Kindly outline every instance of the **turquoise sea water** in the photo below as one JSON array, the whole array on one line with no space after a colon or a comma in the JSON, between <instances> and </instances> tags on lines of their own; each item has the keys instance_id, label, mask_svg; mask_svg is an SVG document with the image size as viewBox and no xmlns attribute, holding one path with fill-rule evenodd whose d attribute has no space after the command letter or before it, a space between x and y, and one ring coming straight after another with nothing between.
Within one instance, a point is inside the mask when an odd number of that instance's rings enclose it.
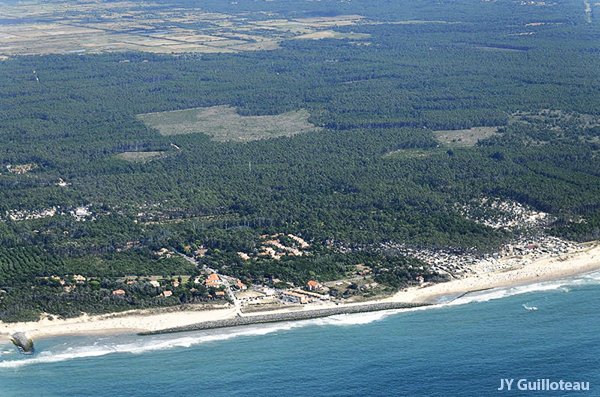
<instances>
[{"instance_id":1,"label":"turquoise sea water","mask_svg":"<svg viewBox=\"0 0 600 397\"><path fill-rule=\"evenodd\" d=\"M465 297L448 306L403 312L396 311L340 316L323 319L221 330L149 337L128 336L60 338L37 341L37 354L32 357L21 356L10 344L0 344L0 396L294 396L418 396L573 395L600 396L600 273L569 280L487 292ZM590 382L590 392L538 391L497 392L501 378L547 379ZM537 307L538 311L528 311L522 306Z\"/></svg>"}]
</instances>

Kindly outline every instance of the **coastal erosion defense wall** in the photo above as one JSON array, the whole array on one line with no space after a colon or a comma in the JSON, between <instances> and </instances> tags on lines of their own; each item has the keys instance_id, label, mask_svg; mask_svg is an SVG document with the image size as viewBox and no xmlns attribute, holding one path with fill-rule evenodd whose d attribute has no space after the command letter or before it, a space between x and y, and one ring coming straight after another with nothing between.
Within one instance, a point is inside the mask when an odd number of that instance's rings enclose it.
<instances>
[{"instance_id":1,"label":"coastal erosion defense wall","mask_svg":"<svg viewBox=\"0 0 600 397\"><path fill-rule=\"evenodd\" d=\"M186 326L169 328L155 331L142 332L138 335L152 335L170 333L194 331L233 327L258 324L304 320L326 317L343 314L350 314L379 311L387 310L412 308L431 305L426 303L409 303L388 302L384 303L365 304L350 306L345 305L331 308L310 310L282 313L278 313L259 315L254 315L221 320L203 322Z\"/></svg>"}]
</instances>

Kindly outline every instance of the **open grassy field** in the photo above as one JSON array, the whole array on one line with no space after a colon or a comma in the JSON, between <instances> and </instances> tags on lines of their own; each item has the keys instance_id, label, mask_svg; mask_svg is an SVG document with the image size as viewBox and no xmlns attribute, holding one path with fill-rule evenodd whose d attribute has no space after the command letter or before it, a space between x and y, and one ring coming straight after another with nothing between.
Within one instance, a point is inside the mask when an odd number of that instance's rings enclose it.
<instances>
[{"instance_id":1,"label":"open grassy field","mask_svg":"<svg viewBox=\"0 0 600 397\"><path fill-rule=\"evenodd\" d=\"M134 151L130 152L125 152L117 154L116 157L126 161L142 163L151 161L166 156L166 152L162 151L151 151L137 152Z\"/></svg>"},{"instance_id":2,"label":"open grassy field","mask_svg":"<svg viewBox=\"0 0 600 397\"><path fill-rule=\"evenodd\" d=\"M305 110L292 111L277 115L255 116L242 116L238 114L235 108L228 106L216 106L205 108L198 108L175 111L143 114L137 117L148 126L156 129L164 136L185 134L202 133L208 135L214 140L224 142L230 141L237 142L245 142L293 135L305 132L314 131L319 129L308 121L310 114Z\"/></svg>"},{"instance_id":3,"label":"open grassy field","mask_svg":"<svg viewBox=\"0 0 600 397\"><path fill-rule=\"evenodd\" d=\"M437 153L438 149L399 149L386 153L381 157L384 159L396 159L400 158L407 159L423 159L431 156L436 153Z\"/></svg>"},{"instance_id":4,"label":"open grassy field","mask_svg":"<svg viewBox=\"0 0 600 397\"><path fill-rule=\"evenodd\" d=\"M573 123L584 129L597 127L600 126L600 117L595 115L571 112L566 112L554 109L543 109L537 112L519 112L512 114L509 118L509 123L544 124L553 129L561 129L560 124Z\"/></svg>"},{"instance_id":5,"label":"open grassy field","mask_svg":"<svg viewBox=\"0 0 600 397\"><path fill-rule=\"evenodd\" d=\"M494 136L498 132L498 127L474 127L474 128L459 130L454 130L434 131L435 138L443 145L453 147L471 147L477 144L478 141Z\"/></svg>"},{"instance_id":6,"label":"open grassy field","mask_svg":"<svg viewBox=\"0 0 600 397\"><path fill-rule=\"evenodd\" d=\"M168 54L195 53L229 53L278 49L282 41L305 35L314 35L337 39L359 39L364 38L333 31L339 27L351 26L362 22L363 18L358 15L340 15L329 17L286 19L274 14L268 20L261 15L213 13L197 8L166 7L154 2L98 1L79 0L49 2L33 1L24 3L6 4L0 1L0 60L19 55L116 52L133 51Z\"/></svg>"},{"instance_id":7,"label":"open grassy field","mask_svg":"<svg viewBox=\"0 0 600 397\"><path fill-rule=\"evenodd\" d=\"M360 40L371 38L371 34L348 32L347 33L330 30L324 30L311 33L304 34L296 37L296 39L310 39L314 40L325 39L337 39Z\"/></svg>"}]
</instances>

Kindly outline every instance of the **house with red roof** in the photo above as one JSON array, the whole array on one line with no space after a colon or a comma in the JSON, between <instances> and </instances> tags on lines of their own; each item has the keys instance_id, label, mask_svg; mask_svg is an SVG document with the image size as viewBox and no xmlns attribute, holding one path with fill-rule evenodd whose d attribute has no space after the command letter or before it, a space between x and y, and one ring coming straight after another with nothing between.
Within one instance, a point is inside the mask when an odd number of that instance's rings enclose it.
<instances>
[{"instance_id":1,"label":"house with red roof","mask_svg":"<svg viewBox=\"0 0 600 397\"><path fill-rule=\"evenodd\" d=\"M319 290L322 289L322 285L316 281L314 280L309 280L306 285L308 290L311 291Z\"/></svg>"},{"instance_id":2,"label":"house with red roof","mask_svg":"<svg viewBox=\"0 0 600 397\"><path fill-rule=\"evenodd\" d=\"M205 285L208 287L219 287L224 284L223 283L223 282L217 273L212 273L207 277L205 281Z\"/></svg>"}]
</instances>

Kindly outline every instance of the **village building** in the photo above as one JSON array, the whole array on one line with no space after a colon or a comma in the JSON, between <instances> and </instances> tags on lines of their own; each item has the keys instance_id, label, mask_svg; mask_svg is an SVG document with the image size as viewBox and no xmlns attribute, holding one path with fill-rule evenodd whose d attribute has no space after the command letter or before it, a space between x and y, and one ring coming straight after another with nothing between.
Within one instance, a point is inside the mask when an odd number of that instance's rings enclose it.
<instances>
[{"instance_id":1,"label":"village building","mask_svg":"<svg viewBox=\"0 0 600 397\"><path fill-rule=\"evenodd\" d=\"M299 289L295 289L291 291L293 292L302 295L306 296L308 300L329 300L330 296L307 291Z\"/></svg>"},{"instance_id":2,"label":"village building","mask_svg":"<svg viewBox=\"0 0 600 397\"><path fill-rule=\"evenodd\" d=\"M201 258L205 256L208 251L208 249L207 249L202 246L201 247L197 249L194 253L196 256L197 257Z\"/></svg>"},{"instance_id":3,"label":"village building","mask_svg":"<svg viewBox=\"0 0 600 397\"><path fill-rule=\"evenodd\" d=\"M372 274L372 269L369 267L362 264L359 264L355 266L356 270L356 274L363 277Z\"/></svg>"},{"instance_id":4,"label":"village building","mask_svg":"<svg viewBox=\"0 0 600 397\"><path fill-rule=\"evenodd\" d=\"M205 285L208 287L219 287L224 284L223 283L223 282L217 273L212 273L207 277L205 281Z\"/></svg>"},{"instance_id":5,"label":"village building","mask_svg":"<svg viewBox=\"0 0 600 397\"><path fill-rule=\"evenodd\" d=\"M63 286L65 285L65 280L59 277L59 276L54 275L49 277L49 280L53 281Z\"/></svg>"},{"instance_id":6,"label":"village building","mask_svg":"<svg viewBox=\"0 0 600 397\"><path fill-rule=\"evenodd\" d=\"M292 234L288 234L287 236L292 239L297 243L299 244L301 249L306 249L310 248L310 245L303 239L299 237Z\"/></svg>"},{"instance_id":7,"label":"village building","mask_svg":"<svg viewBox=\"0 0 600 397\"><path fill-rule=\"evenodd\" d=\"M87 278L81 275L73 275L72 277L74 281L78 284L84 284Z\"/></svg>"},{"instance_id":8,"label":"village building","mask_svg":"<svg viewBox=\"0 0 600 397\"><path fill-rule=\"evenodd\" d=\"M112 293L113 296L122 296L126 295L126 291L125 291L122 289L115 289L117 290L113 290Z\"/></svg>"},{"instance_id":9,"label":"village building","mask_svg":"<svg viewBox=\"0 0 600 397\"><path fill-rule=\"evenodd\" d=\"M162 248L154 253L157 255L163 257L170 258L172 255L171 251L170 251L166 248Z\"/></svg>"},{"instance_id":10,"label":"village building","mask_svg":"<svg viewBox=\"0 0 600 397\"><path fill-rule=\"evenodd\" d=\"M88 207L77 207L74 211L70 211L71 215L75 217L78 220L82 220L86 217L87 217L93 214L92 213L89 209Z\"/></svg>"},{"instance_id":11,"label":"village building","mask_svg":"<svg viewBox=\"0 0 600 397\"><path fill-rule=\"evenodd\" d=\"M307 304L309 301L308 297L304 295L294 292L285 291L281 293L281 297L282 301L292 303Z\"/></svg>"},{"instance_id":12,"label":"village building","mask_svg":"<svg viewBox=\"0 0 600 397\"><path fill-rule=\"evenodd\" d=\"M322 285L316 281L315 280L311 280L309 281L308 281L306 286L309 291L313 291L322 289Z\"/></svg>"},{"instance_id":13,"label":"village building","mask_svg":"<svg viewBox=\"0 0 600 397\"><path fill-rule=\"evenodd\" d=\"M168 290L166 290L162 292L161 296L165 297L169 297L173 295L173 292Z\"/></svg>"},{"instance_id":14,"label":"village building","mask_svg":"<svg viewBox=\"0 0 600 397\"><path fill-rule=\"evenodd\" d=\"M241 280L237 279L236 282L236 287L240 290L246 290L247 288L247 287L243 282L242 284Z\"/></svg>"}]
</instances>

